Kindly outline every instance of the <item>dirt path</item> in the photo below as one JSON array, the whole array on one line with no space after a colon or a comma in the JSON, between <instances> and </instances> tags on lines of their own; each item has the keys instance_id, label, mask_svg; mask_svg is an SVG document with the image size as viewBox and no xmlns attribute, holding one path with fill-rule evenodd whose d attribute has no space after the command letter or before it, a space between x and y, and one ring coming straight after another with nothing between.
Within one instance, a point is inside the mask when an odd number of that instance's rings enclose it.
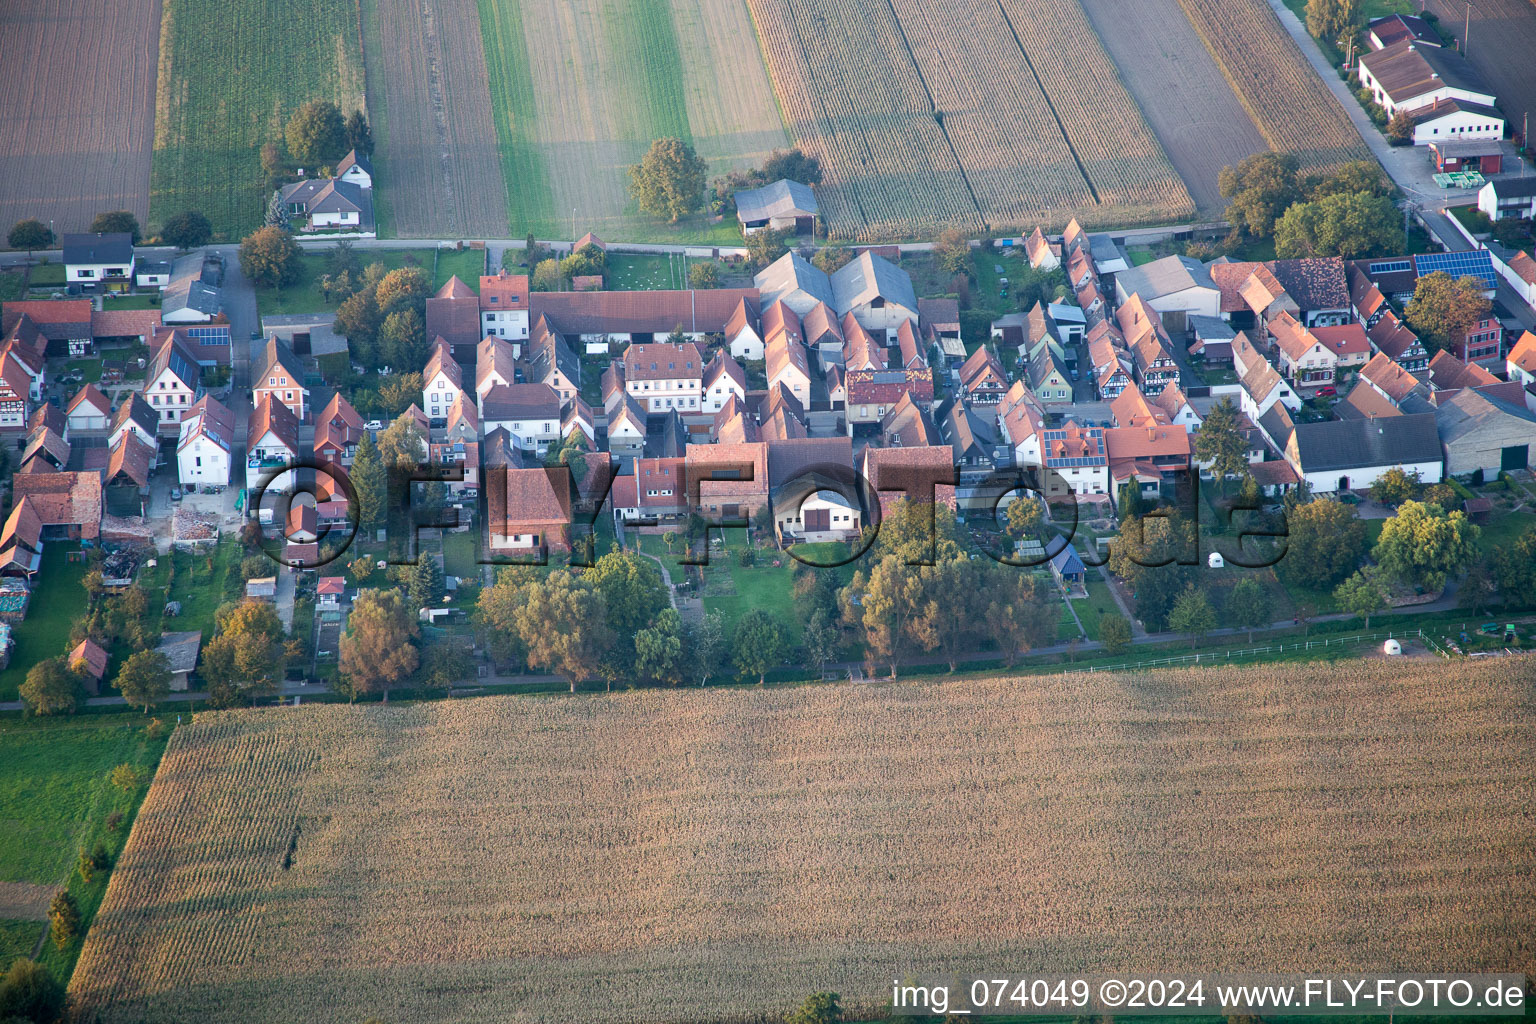
<instances>
[{"instance_id":1,"label":"dirt path","mask_svg":"<svg viewBox=\"0 0 1536 1024\"><path fill-rule=\"evenodd\" d=\"M1175 0L1082 0L1083 8L1201 212L1215 216L1225 207L1217 188L1217 176L1224 165L1235 165L1248 155L1268 149L1265 140Z\"/></svg>"}]
</instances>

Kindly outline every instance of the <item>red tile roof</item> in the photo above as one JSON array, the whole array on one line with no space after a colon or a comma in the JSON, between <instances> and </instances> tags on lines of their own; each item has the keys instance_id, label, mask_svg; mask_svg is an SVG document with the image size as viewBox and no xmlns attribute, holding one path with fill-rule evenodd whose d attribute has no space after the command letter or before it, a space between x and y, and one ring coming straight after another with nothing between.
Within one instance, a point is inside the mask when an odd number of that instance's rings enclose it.
<instances>
[{"instance_id":1,"label":"red tile roof","mask_svg":"<svg viewBox=\"0 0 1536 1024\"><path fill-rule=\"evenodd\" d=\"M480 277L479 303L481 311L512 310L529 310L529 279L527 275L509 275L504 270L495 275Z\"/></svg>"},{"instance_id":2,"label":"red tile roof","mask_svg":"<svg viewBox=\"0 0 1536 1024\"><path fill-rule=\"evenodd\" d=\"M91 316L91 333L93 338L128 337L150 338L162 325L161 310L114 309L93 312Z\"/></svg>"},{"instance_id":3,"label":"red tile roof","mask_svg":"<svg viewBox=\"0 0 1536 1024\"><path fill-rule=\"evenodd\" d=\"M42 525L79 525L83 539L96 539L99 534L102 511L102 478L98 472L66 472L14 477L12 487L18 501L29 497Z\"/></svg>"}]
</instances>

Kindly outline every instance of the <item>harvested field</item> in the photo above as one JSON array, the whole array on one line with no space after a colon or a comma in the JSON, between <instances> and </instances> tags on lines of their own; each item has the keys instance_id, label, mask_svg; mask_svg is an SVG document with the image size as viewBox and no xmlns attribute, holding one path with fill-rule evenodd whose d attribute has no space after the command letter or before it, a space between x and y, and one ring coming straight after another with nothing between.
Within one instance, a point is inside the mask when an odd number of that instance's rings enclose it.
<instances>
[{"instance_id":1,"label":"harvested field","mask_svg":"<svg viewBox=\"0 0 1536 1024\"><path fill-rule=\"evenodd\" d=\"M70 983L81 1021L390 1021L763 1019L816 990L838 990L856 1010L879 1004L887 979L909 970L966 972L1032 962L1087 973L1169 963L1185 969L1303 971L1324 963L1361 971L1422 968L1532 970L1529 923L1536 887L1531 660L1315 664L1140 675L1099 673L943 683L694 691L205 713L175 732Z\"/></svg>"},{"instance_id":2,"label":"harvested field","mask_svg":"<svg viewBox=\"0 0 1536 1024\"><path fill-rule=\"evenodd\" d=\"M180 210L198 210L208 216L218 238L237 239L263 222L268 197L258 151L265 142L281 141L284 123L295 108L312 99L332 99L346 112L366 107L357 0L169 0L165 0L161 37L150 220L157 225Z\"/></svg>"},{"instance_id":3,"label":"harvested field","mask_svg":"<svg viewBox=\"0 0 1536 1024\"><path fill-rule=\"evenodd\" d=\"M1326 170L1354 160L1374 159L1349 117L1282 26L1265 0L1179 0L1191 24L1209 49L1262 134L1274 150L1294 155L1304 170Z\"/></svg>"},{"instance_id":4,"label":"harvested field","mask_svg":"<svg viewBox=\"0 0 1536 1024\"><path fill-rule=\"evenodd\" d=\"M710 164L711 174L759 163L771 151L788 145L742 0L479 0L480 26L513 235L570 236L574 212L577 233L591 230L608 239L633 240L709 233L710 226L701 222L674 227L641 215L627 195L626 167L638 161L655 138L671 135L688 139ZM725 224L726 241L735 228Z\"/></svg>"},{"instance_id":5,"label":"harvested field","mask_svg":"<svg viewBox=\"0 0 1536 1024\"><path fill-rule=\"evenodd\" d=\"M377 197L388 228L397 237L477 238L507 235L506 187L501 175L476 0L369 0L364 6L364 51L368 74L368 103L376 145L375 160L380 179Z\"/></svg>"},{"instance_id":6,"label":"harvested field","mask_svg":"<svg viewBox=\"0 0 1536 1024\"><path fill-rule=\"evenodd\" d=\"M1536 76L1532 69L1532 54L1536 54L1536 4L1529 0L1479 0L1472 6L1467 54L1468 59L1485 77L1514 132L1522 131L1527 113L1536 122ZM1427 0L1427 9L1440 17L1446 28L1460 38L1466 10L1465 3L1445 0Z\"/></svg>"},{"instance_id":7,"label":"harvested field","mask_svg":"<svg viewBox=\"0 0 1536 1024\"><path fill-rule=\"evenodd\" d=\"M0 5L0 37L5 39L5 59L0 64L0 168L0 222L6 229L17 220L34 217L52 223L57 233L85 231L96 213L127 208L143 222L149 215L150 161L154 129L156 54L161 17L159 0L104 5L86 0L31 0Z\"/></svg>"},{"instance_id":8,"label":"harvested field","mask_svg":"<svg viewBox=\"0 0 1536 1024\"><path fill-rule=\"evenodd\" d=\"M1094 27L1132 93L1140 99L1140 107L1202 214L1219 217L1225 205L1216 184L1220 170L1254 153L1268 150L1268 144L1175 0L1081 0Z\"/></svg>"},{"instance_id":9,"label":"harvested field","mask_svg":"<svg viewBox=\"0 0 1536 1024\"><path fill-rule=\"evenodd\" d=\"M1178 220L1194 207L1076 3L1063 6L1043 0L969 0L938 6L909 0L817 0L753 0L753 9L782 104L797 142L820 157L827 175L820 195L832 235L862 240L930 236L941 227L1025 229L1041 222L1061 224L1074 215L1088 225ZM848 53L879 54L881 59L849 61Z\"/></svg>"}]
</instances>

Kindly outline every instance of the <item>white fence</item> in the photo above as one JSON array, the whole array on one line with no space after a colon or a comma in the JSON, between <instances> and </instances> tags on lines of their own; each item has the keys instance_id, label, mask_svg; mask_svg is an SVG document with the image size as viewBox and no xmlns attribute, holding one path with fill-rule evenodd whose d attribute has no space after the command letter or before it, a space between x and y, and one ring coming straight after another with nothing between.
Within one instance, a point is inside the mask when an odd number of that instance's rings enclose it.
<instances>
[{"instance_id":1,"label":"white fence","mask_svg":"<svg viewBox=\"0 0 1536 1024\"><path fill-rule=\"evenodd\" d=\"M1279 654L1289 651L1323 650L1340 645L1356 645L1369 641L1417 639L1442 657L1449 658L1449 653L1420 629L1408 631L1382 631L1357 634L1341 637L1329 637L1243 648L1196 652L1185 655L1145 660L1119 666L1089 666L1085 671L1136 671L1150 668L1210 664L1269 654Z\"/></svg>"}]
</instances>

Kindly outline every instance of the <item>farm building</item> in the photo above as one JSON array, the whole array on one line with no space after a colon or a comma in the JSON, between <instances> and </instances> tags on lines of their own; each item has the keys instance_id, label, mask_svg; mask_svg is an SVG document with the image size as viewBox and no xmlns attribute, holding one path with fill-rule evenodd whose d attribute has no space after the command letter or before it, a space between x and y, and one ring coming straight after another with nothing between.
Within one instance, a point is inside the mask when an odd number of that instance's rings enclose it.
<instances>
[{"instance_id":1,"label":"farm building","mask_svg":"<svg viewBox=\"0 0 1536 1024\"><path fill-rule=\"evenodd\" d=\"M483 337L482 329L481 298L455 274L432 296L426 300L425 318L426 322L426 337L429 341L441 338L448 343L454 358L470 359L474 349Z\"/></svg>"},{"instance_id":2,"label":"farm building","mask_svg":"<svg viewBox=\"0 0 1536 1024\"><path fill-rule=\"evenodd\" d=\"M173 264L168 260L159 260L153 261L135 260L134 277L135 283L138 288L163 288L169 281Z\"/></svg>"},{"instance_id":3,"label":"farm building","mask_svg":"<svg viewBox=\"0 0 1536 1024\"><path fill-rule=\"evenodd\" d=\"M808 476L803 486L792 485L774 499L776 535L782 547L798 542L815 543L855 540L862 529L863 518L856 503L834 489L816 489Z\"/></svg>"},{"instance_id":4,"label":"farm building","mask_svg":"<svg viewBox=\"0 0 1536 1024\"><path fill-rule=\"evenodd\" d=\"M1398 466L1411 475L1417 473L1424 484L1439 483L1443 478L1443 455L1433 412L1377 419L1367 418L1293 424L1287 436L1271 437L1288 461L1315 494L1368 488L1387 471Z\"/></svg>"},{"instance_id":5,"label":"farm building","mask_svg":"<svg viewBox=\"0 0 1536 1024\"><path fill-rule=\"evenodd\" d=\"M542 468L497 467L488 471L488 508L489 548L492 552L534 554L545 550L569 550L570 497L567 489L554 486L554 475Z\"/></svg>"},{"instance_id":6,"label":"farm building","mask_svg":"<svg viewBox=\"0 0 1536 1024\"><path fill-rule=\"evenodd\" d=\"M1477 171L1486 175L1498 174L1502 169L1502 150L1498 138L1438 140L1428 143L1436 172Z\"/></svg>"},{"instance_id":7,"label":"farm building","mask_svg":"<svg viewBox=\"0 0 1536 1024\"><path fill-rule=\"evenodd\" d=\"M1530 468L1536 443L1536 414L1523 405L1504 401L1484 391L1465 388L1438 405L1434 414L1444 451L1446 474L1453 476L1465 476L1481 470L1485 477L1492 478L1505 471L1513 472Z\"/></svg>"},{"instance_id":8,"label":"farm building","mask_svg":"<svg viewBox=\"0 0 1536 1024\"><path fill-rule=\"evenodd\" d=\"M1414 145L1427 145L1438 140L1463 140L1472 139L1496 142L1503 133L1505 120L1495 108L1463 99L1444 98L1409 112L1414 124Z\"/></svg>"},{"instance_id":9,"label":"farm building","mask_svg":"<svg viewBox=\"0 0 1536 1024\"><path fill-rule=\"evenodd\" d=\"M1443 46L1443 41L1436 31L1425 19L1409 15L1395 14L1374 19L1367 24L1366 33L1367 42L1373 50L1381 50L1405 41L1411 41L1420 46Z\"/></svg>"},{"instance_id":10,"label":"farm building","mask_svg":"<svg viewBox=\"0 0 1536 1024\"><path fill-rule=\"evenodd\" d=\"M1208 269L1199 261L1188 257L1173 255L1122 271L1116 275L1115 286L1118 303L1124 303L1133 295L1139 295L1148 306L1162 314L1171 331L1183 331L1184 317L1190 314L1215 317L1220 315L1220 290L1214 282Z\"/></svg>"},{"instance_id":11,"label":"farm building","mask_svg":"<svg viewBox=\"0 0 1536 1024\"><path fill-rule=\"evenodd\" d=\"M1530 220L1536 219L1536 176L1499 179L1486 183L1478 193L1478 208L1494 222L1510 218Z\"/></svg>"},{"instance_id":12,"label":"farm building","mask_svg":"<svg viewBox=\"0 0 1536 1024\"><path fill-rule=\"evenodd\" d=\"M65 234L61 239L63 260L66 270L66 285L87 292L99 290L110 292L128 291L133 282L135 257L131 233L99 233Z\"/></svg>"},{"instance_id":13,"label":"farm building","mask_svg":"<svg viewBox=\"0 0 1536 1024\"><path fill-rule=\"evenodd\" d=\"M1480 72L1461 55L1438 46L1420 46L1412 39L1404 39L1384 48L1364 55L1359 60L1358 80L1391 117L1399 110L1414 111L1440 100L1456 99L1491 108L1497 101Z\"/></svg>"},{"instance_id":14,"label":"farm building","mask_svg":"<svg viewBox=\"0 0 1536 1024\"><path fill-rule=\"evenodd\" d=\"M12 484L15 501L19 504L23 498L28 498L41 524L41 540L75 540L94 541L99 537L102 512L102 475L95 471L16 475Z\"/></svg>"},{"instance_id":15,"label":"farm building","mask_svg":"<svg viewBox=\"0 0 1536 1024\"><path fill-rule=\"evenodd\" d=\"M1235 333L1230 323L1217 317L1195 315L1187 318L1187 324L1194 336L1189 348L1189 353L1208 362L1221 363L1231 363L1232 345Z\"/></svg>"},{"instance_id":16,"label":"farm building","mask_svg":"<svg viewBox=\"0 0 1536 1024\"><path fill-rule=\"evenodd\" d=\"M3 322L7 338L14 332L31 335L35 347L37 335L46 341L46 355L50 357L65 356L75 357L87 354L90 350L93 336L93 299L67 299L63 300L26 300L5 302L3 308ZM32 326L20 322L24 315Z\"/></svg>"},{"instance_id":17,"label":"farm building","mask_svg":"<svg viewBox=\"0 0 1536 1024\"><path fill-rule=\"evenodd\" d=\"M781 300L800 317L807 316L818 303L826 303L840 319L852 314L855 320L869 332L893 334L905 319L917 327L920 319L917 300L910 276L894 264L873 252L866 250L830 276L808 262L796 252L790 252L755 276L754 284L761 293L761 307L767 309Z\"/></svg>"},{"instance_id":18,"label":"farm building","mask_svg":"<svg viewBox=\"0 0 1536 1024\"><path fill-rule=\"evenodd\" d=\"M162 314L160 310L109 309L93 311L91 317L91 328L92 340L98 343L106 339L124 340L148 345L162 325Z\"/></svg>"},{"instance_id":19,"label":"farm building","mask_svg":"<svg viewBox=\"0 0 1536 1024\"><path fill-rule=\"evenodd\" d=\"M70 653L67 658L67 663L75 671L90 695L99 695L101 685L107 674L109 659L108 652L88 638L81 641Z\"/></svg>"},{"instance_id":20,"label":"farm building","mask_svg":"<svg viewBox=\"0 0 1536 1024\"><path fill-rule=\"evenodd\" d=\"M809 235L813 233L819 206L810 187L796 181L780 180L761 188L738 191L734 196L738 220L744 234L752 234L765 229L784 231L794 235Z\"/></svg>"},{"instance_id":21,"label":"farm building","mask_svg":"<svg viewBox=\"0 0 1536 1024\"><path fill-rule=\"evenodd\" d=\"M702 341L708 335L723 335L743 298L759 299L756 289L718 289L704 290L658 290L585 293L563 292L537 292L532 297L533 322L546 319L549 329L581 342L598 341L613 343L663 341L677 329L694 341Z\"/></svg>"},{"instance_id":22,"label":"farm building","mask_svg":"<svg viewBox=\"0 0 1536 1024\"><path fill-rule=\"evenodd\" d=\"M171 677L170 690L178 692L187 691L190 683L189 676L196 668L201 646L201 632L196 630L164 633L156 650L165 656L169 663Z\"/></svg>"},{"instance_id":23,"label":"farm building","mask_svg":"<svg viewBox=\"0 0 1536 1024\"><path fill-rule=\"evenodd\" d=\"M332 311L310 314L292 314L265 316L261 321L263 335L268 338L275 338L285 344L298 356L316 356L348 353L347 339L334 331L335 315ZM432 300L428 299L428 317L430 322Z\"/></svg>"}]
</instances>

